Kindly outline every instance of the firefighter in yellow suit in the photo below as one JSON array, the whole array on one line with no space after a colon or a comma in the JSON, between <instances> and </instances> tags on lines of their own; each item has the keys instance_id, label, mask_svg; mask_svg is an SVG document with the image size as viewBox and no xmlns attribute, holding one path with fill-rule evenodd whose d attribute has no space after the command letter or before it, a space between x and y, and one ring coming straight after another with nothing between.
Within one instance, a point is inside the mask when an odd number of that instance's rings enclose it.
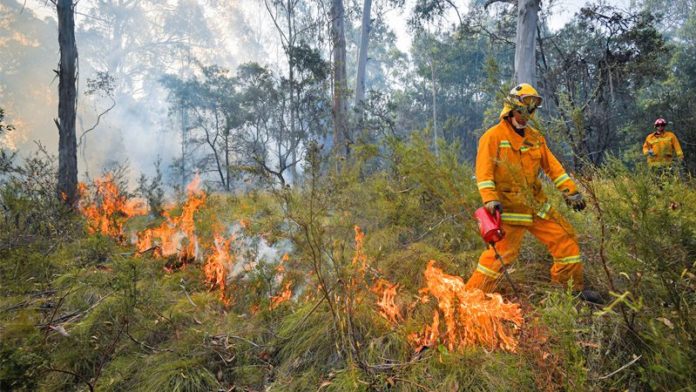
<instances>
[{"instance_id":1,"label":"firefighter in yellow suit","mask_svg":"<svg viewBox=\"0 0 696 392\"><path fill-rule=\"evenodd\" d=\"M650 168L655 169L667 169L672 168L675 158L680 162L683 158L683 152L679 142L675 134L665 130L667 123L663 118L658 118L655 122L655 131L647 136L643 146L643 154L647 156L647 161Z\"/></svg>"},{"instance_id":2,"label":"firefighter in yellow suit","mask_svg":"<svg viewBox=\"0 0 696 392\"><path fill-rule=\"evenodd\" d=\"M573 228L549 203L543 191L539 174L542 170L553 182L557 189L561 191L568 205L577 210L585 209L585 203L574 182L548 147L544 138L538 131L527 124L543 100L530 84L520 84L512 89L500 115L500 122L485 132L479 141L476 163L476 181L485 207L492 213L496 210L501 211L502 227L506 234L495 246L507 265L517 258L524 234L528 231L546 245L554 259L550 271L552 281L564 285L571 281L573 290L579 292L584 299L593 302L601 302L598 294L589 290L583 291L583 268L580 250ZM487 292L494 290L497 281L501 276L501 263L495 256L494 250L490 247L481 254L476 270L467 282L467 288L478 288Z\"/></svg>"}]
</instances>

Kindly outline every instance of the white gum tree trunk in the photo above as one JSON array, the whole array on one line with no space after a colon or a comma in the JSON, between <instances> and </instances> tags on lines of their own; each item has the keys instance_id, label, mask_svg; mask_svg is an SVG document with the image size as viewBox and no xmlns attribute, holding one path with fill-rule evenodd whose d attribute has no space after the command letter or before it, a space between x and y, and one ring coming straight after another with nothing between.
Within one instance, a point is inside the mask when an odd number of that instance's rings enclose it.
<instances>
[{"instance_id":1,"label":"white gum tree trunk","mask_svg":"<svg viewBox=\"0 0 696 392\"><path fill-rule=\"evenodd\" d=\"M367 58L369 41L369 35L371 28L371 8L372 0L364 0L361 30L361 37L357 65L358 65L355 92L355 104L356 108L364 99L365 91L365 79Z\"/></svg>"},{"instance_id":2,"label":"white gum tree trunk","mask_svg":"<svg viewBox=\"0 0 696 392\"><path fill-rule=\"evenodd\" d=\"M536 84L535 38L538 20L538 15L540 8L540 0L518 0L518 17L516 35L516 46L514 64L515 72L514 79L516 83L528 83L534 85Z\"/></svg>"}]
</instances>

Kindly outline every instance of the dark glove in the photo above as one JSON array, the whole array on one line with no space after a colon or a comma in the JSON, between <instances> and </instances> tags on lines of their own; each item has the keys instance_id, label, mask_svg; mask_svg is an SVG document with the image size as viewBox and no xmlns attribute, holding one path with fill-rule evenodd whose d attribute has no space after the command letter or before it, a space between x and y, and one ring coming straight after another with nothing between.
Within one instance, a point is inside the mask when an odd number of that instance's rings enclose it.
<instances>
[{"instance_id":1,"label":"dark glove","mask_svg":"<svg viewBox=\"0 0 696 392\"><path fill-rule=\"evenodd\" d=\"M502 215L502 205L499 201L493 200L495 201L490 201L486 203L485 202L485 207L491 215L494 215L496 210L498 210Z\"/></svg>"},{"instance_id":2,"label":"dark glove","mask_svg":"<svg viewBox=\"0 0 696 392\"><path fill-rule=\"evenodd\" d=\"M567 205L576 211L581 211L585 209L586 203L581 193L577 192L570 195L565 195L564 193L564 198Z\"/></svg>"}]
</instances>

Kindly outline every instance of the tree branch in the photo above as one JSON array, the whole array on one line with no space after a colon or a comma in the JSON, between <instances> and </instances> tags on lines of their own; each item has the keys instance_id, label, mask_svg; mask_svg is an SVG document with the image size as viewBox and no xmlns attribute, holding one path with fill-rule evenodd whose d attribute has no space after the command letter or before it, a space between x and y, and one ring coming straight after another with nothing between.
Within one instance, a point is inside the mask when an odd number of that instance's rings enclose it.
<instances>
[{"instance_id":1,"label":"tree branch","mask_svg":"<svg viewBox=\"0 0 696 392\"><path fill-rule=\"evenodd\" d=\"M112 98L110 96L110 98L112 102L111 106L98 115L97 119L94 125L88 129L82 132L79 139L78 146L79 148L83 142L84 137L90 132L94 130L99 125L101 118L113 109L116 105L116 101Z\"/></svg>"},{"instance_id":2,"label":"tree branch","mask_svg":"<svg viewBox=\"0 0 696 392\"><path fill-rule=\"evenodd\" d=\"M501 3L516 4L516 1L514 0L487 0L484 4L484 9L486 9L491 5L499 2Z\"/></svg>"}]
</instances>

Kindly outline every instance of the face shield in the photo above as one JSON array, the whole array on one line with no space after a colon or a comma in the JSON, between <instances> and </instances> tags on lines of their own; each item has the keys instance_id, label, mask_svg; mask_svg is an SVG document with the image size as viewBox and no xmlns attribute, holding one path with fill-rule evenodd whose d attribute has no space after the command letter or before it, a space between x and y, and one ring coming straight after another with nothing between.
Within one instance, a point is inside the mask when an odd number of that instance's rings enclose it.
<instances>
[{"instance_id":1,"label":"face shield","mask_svg":"<svg viewBox=\"0 0 696 392\"><path fill-rule=\"evenodd\" d=\"M515 107L512 109L520 113L522 117L525 121L532 117L534 113L537 109L541 107L542 99L541 97L534 95L527 95L518 97Z\"/></svg>"},{"instance_id":2,"label":"face shield","mask_svg":"<svg viewBox=\"0 0 696 392\"><path fill-rule=\"evenodd\" d=\"M509 93L504 102L504 106L499 117L502 119L508 117L511 113L513 111L520 113L525 120L532 118L536 110L541 107L542 99L537 92L530 84L523 83L513 88Z\"/></svg>"}]
</instances>

